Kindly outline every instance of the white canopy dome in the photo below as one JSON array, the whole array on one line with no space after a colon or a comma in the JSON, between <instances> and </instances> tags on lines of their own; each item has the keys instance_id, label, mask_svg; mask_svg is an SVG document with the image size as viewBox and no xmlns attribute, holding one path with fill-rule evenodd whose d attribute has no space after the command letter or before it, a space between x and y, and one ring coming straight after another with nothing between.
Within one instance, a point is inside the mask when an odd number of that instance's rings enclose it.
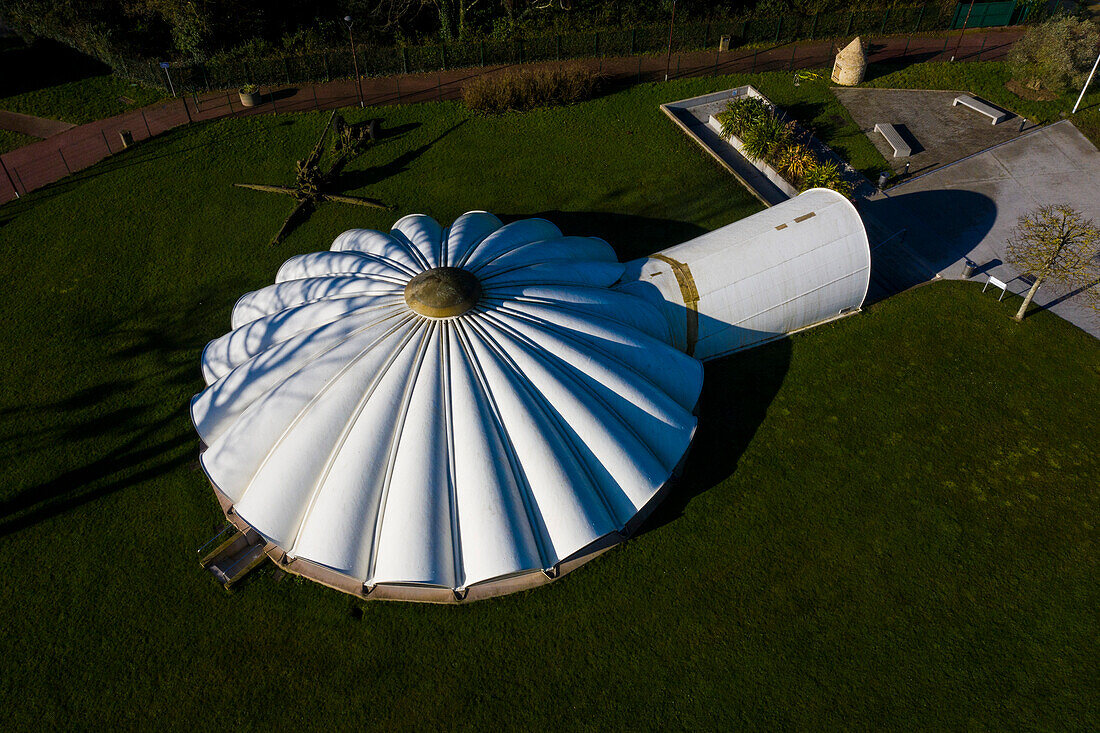
<instances>
[{"instance_id":1,"label":"white canopy dome","mask_svg":"<svg viewBox=\"0 0 1100 733\"><path fill-rule=\"evenodd\" d=\"M339 235L329 251L292 257L279 270L275 284L243 296L233 308L231 332L207 345L201 361L207 388L192 400L191 417L206 446L201 466L234 514L292 561L292 569L338 586L389 587L389 597L426 597L416 590L461 594L475 584L511 583L528 573L554 574L564 562L585 554L603 538L633 527L680 463L692 439L703 372L699 362L672 347L667 322L657 308L639 297L609 289L625 271L606 241L566 236L546 220L530 219L503 225L493 214L471 211L445 229L428 216L414 215L398 220L390 234L358 229Z\"/></svg>"}]
</instances>

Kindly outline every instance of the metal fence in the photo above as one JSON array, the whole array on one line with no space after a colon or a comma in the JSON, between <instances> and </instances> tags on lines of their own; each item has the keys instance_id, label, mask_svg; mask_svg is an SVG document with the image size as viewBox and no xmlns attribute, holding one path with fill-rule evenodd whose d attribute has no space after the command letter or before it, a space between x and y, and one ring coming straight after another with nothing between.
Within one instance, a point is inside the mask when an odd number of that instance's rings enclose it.
<instances>
[{"instance_id":1,"label":"metal fence","mask_svg":"<svg viewBox=\"0 0 1100 733\"><path fill-rule=\"evenodd\" d=\"M355 50L359 71L363 77L385 76L494 65L600 57L620 57L667 52L670 34L667 25L628 29L434 45L387 47L359 45ZM672 52L716 49L723 37L728 37L730 48L859 35L889 35L927 32L948 29L954 10L941 5L898 7L870 11L733 19L721 21L675 24L672 36ZM249 84L263 86L317 83L354 76L355 68L349 47L310 54L278 56L237 61L219 61L172 65L168 71L176 94L236 88ZM119 61L115 70L138 81L170 89L165 72L155 61Z\"/></svg>"}]
</instances>

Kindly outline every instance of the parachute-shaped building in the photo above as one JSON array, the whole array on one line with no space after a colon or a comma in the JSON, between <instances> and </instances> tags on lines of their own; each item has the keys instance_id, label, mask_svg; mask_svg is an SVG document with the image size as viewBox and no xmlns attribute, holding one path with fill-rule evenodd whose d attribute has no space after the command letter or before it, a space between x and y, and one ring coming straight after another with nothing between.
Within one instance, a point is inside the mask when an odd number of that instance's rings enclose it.
<instances>
[{"instance_id":1,"label":"parachute-shaped building","mask_svg":"<svg viewBox=\"0 0 1100 733\"><path fill-rule=\"evenodd\" d=\"M853 205L838 194L818 188L778 206L647 258L621 265L606 241L563 234L549 221L528 218L505 225L489 212L468 212L445 229L426 215L401 218L389 234L357 229L338 236L330 251L297 256L283 264L273 285L243 296L233 308L231 332L209 344L201 357L207 388L193 399L190 414L205 447L200 460L227 516L240 533L209 555L209 565L227 581L267 555L287 570L363 597L448 602L489 597L548 582L626 537L646 518L678 472L694 436L703 359L721 356L858 310L866 293L870 269L867 238Z\"/></svg>"}]
</instances>

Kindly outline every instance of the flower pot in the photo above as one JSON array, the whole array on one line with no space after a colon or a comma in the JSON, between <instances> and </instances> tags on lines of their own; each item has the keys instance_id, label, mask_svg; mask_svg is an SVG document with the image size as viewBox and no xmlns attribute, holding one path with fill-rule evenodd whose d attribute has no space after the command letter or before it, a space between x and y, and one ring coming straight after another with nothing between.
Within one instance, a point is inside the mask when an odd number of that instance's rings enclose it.
<instances>
[{"instance_id":1,"label":"flower pot","mask_svg":"<svg viewBox=\"0 0 1100 733\"><path fill-rule=\"evenodd\" d=\"M261 94L257 91L253 92L242 90L239 91L240 100L243 107L254 107L260 104L262 100Z\"/></svg>"}]
</instances>

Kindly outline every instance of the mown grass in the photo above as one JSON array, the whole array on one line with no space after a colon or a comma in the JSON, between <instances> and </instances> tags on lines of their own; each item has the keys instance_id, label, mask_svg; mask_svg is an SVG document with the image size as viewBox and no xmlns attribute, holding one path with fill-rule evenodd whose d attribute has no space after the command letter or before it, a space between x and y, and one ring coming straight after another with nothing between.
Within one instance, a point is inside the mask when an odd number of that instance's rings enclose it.
<instances>
[{"instance_id":1,"label":"mown grass","mask_svg":"<svg viewBox=\"0 0 1100 733\"><path fill-rule=\"evenodd\" d=\"M1036 122L1049 123L1067 117L1096 145L1100 148L1100 85L1096 79L1075 115L1070 113L1081 89L1076 89L1055 100L1044 102L1027 100L1017 96L1004 86L1013 76L1005 62L969 62L963 63L930 62L905 66L898 63L869 64L865 86L891 88L937 89L970 91L995 104Z\"/></svg>"},{"instance_id":2,"label":"mown grass","mask_svg":"<svg viewBox=\"0 0 1100 733\"><path fill-rule=\"evenodd\" d=\"M323 115L265 116L192 127L143 144L60 184L0 208L0 371L0 543L7 579L0 587L0 716L9 728L122 726L291 728L296 726L593 728L606 727L1097 728L1095 609L1100 603L1095 536L1100 430L1100 345L1046 312L1014 324L1011 307L970 284L936 284L883 302L861 315L708 366L698 440L682 483L639 536L546 588L464 607L370 604L265 569L229 595L198 567L194 551L223 521L195 460L198 445L186 415L187 400L203 386L196 367L203 344L224 332L237 295L270 282L280 262L295 253L326 248L336 234L352 226L384 228L409 211L425 211L444 221L475 207L513 216L543 213L571 233L604 235L628 258L659 249L747 215L759 206L657 111L657 104L731 86L722 79L639 87L578 106L480 118L450 103L348 112L350 118L379 115L394 134L347 171L346 188L394 203L393 213L324 205L277 250L264 246L292 204L285 198L232 188L233 181L282 182L325 122Z\"/></svg>"},{"instance_id":3,"label":"mown grass","mask_svg":"<svg viewBox=\"0 0 1100 733\"><path fill-rule=\"evenodd\" d=\"M4 153L34 142L37 138L19 133L6 130L0 130L0 154Z\"/></svg>"},{"instance_id":4,"label":"mown grass","mask_svg":"<svg viewBox=\"0 0 1100 733\"><path fill-rule=\"evenodd\" d=\"M0 51L0 109L81 124L116 115L154 102L165 97L163 91L144 87L111 75L109 69L97 61L57 44L43 41L29 46L16 42L8 43ZM124 102L123 96L133 102Z\"/></svg>"}]
</instances>

